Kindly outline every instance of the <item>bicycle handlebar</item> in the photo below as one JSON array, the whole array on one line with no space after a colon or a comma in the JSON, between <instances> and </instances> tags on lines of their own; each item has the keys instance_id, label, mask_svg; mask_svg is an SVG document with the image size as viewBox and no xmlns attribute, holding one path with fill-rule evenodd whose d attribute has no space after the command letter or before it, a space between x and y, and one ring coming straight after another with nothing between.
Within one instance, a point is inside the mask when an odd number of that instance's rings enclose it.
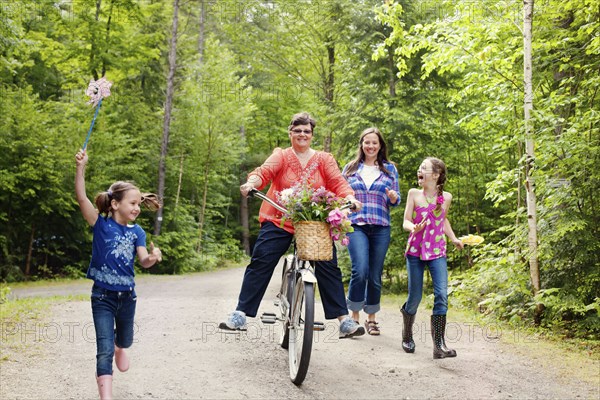
<instances>
[{"instance_id":1,"label":"bicycle handlebar","mask_svg":"<svg viewBox=\"0 0 600 400\"><path fill-rule=\"evenodd\" d=\"M248 193L248 197L257 197L270 204L279 211L283 213L287 213L289 211L268 197L262 192L253 187ZM340 210L349 209L355 211L357 207L353 202L348 201L340 207Z\"/></svg>"},{"instance_id":2,"label":"bicycle handlebar","mask_svg":"<svg viewBox=\"0 0 600 400\"><path fill-rule=\"evenodd\" d=\"M289 211L283 207L275 202L260 191L254 188L248 192L248 196L251 197L255 197L255 196L270 204L279 211L283 213L287 213Z\"/></svg>"}]
</instances>

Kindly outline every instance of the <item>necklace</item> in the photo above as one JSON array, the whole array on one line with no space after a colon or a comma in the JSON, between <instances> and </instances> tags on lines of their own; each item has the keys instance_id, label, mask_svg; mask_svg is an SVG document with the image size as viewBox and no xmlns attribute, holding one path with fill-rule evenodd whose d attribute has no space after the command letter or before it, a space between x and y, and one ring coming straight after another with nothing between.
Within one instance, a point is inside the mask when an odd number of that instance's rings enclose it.
<instances>
[{"instance_id":1,"label":"necklace","mask_svg":"<svg viewBox=\"0 0 600 400\"><path fill-rule=\"evenodd\" d=\"M425 198L427 203L429 204L433 204L437 199L437 194L432 195L434 196L428 196L423 190L423 194Z\"/></svg>"}]
</instances>

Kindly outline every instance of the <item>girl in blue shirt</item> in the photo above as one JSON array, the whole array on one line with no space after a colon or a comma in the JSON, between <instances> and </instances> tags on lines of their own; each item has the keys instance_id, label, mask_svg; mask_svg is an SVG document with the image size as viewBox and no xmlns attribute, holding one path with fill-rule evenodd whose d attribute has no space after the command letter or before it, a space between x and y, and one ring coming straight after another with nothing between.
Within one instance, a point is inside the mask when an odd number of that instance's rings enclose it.
<instances>
[{"instance_id":1,"label":"girl in blue shirt","mask_svg":"<svg viewBox=\"0 0 600 400\"><path fill-rule=\"evenodd\" d=\"M363 131L360 137L357 157L344 167L343 173L354 191L356 199L363 204L362 210L349 215L355 231L348 235L350 240L348 247L352 265L352 273L348 291L347 304L354 320L359 321L361 309L367 313L366 328L369 335L379 335L380 331L376 319L376 313L380 310L381 282L384 261L390 242L390 207L397 206L400 202L397 168L388 160L386 144L379 130L373 127Z\"/></svg>"},{"instance_id":2,"label":"girl in blue shirt","mask_svg":"<svg viewBox=\"0 0 600 400\"><path fill-rule=\"evenodd\" d=\"M92 257L86 276L94 281L92 289L91 300L97 347L96 378L101 399L112 399L112 371L113 356L118 369L124 373L129 367L129 360L123 349L130 347L133 341L133 327L137 295L134 289L134 261L136 253L142 267L149 268L161 259L161 251L151 243L149 253L146 247L146 234L140 226L132 223L140 213L140 203L154 211L161 207L156 195L148 193L142 194L138 188L127 182L114 182L108 190L97 195L95 199L96 209L86 195L85 184L85 166L88 161L88 154L81 149L76 155L75 193L83 216L93 229L93 242Z\"/></svg>"}]
</instances>

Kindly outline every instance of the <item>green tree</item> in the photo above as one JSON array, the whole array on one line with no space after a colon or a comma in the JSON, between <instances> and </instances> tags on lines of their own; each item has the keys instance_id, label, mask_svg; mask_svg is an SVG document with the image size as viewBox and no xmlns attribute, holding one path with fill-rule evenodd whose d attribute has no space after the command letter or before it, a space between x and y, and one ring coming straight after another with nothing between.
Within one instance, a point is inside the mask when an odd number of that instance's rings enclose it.
<instances>
[{"instance_id":1,"label":"green tree","mask_svg":"<svg viewBox=\"0 0 600 400\"><path fill-rule=\"evenodd\" d=\"M450 119L450 123L487 142L486 173L478 175L487 179L487 199L492 200L502 213L503 224L495 223L486 235L493 243L475 252L475 268L466 274L461 291L490 311L517 321L526 316L532 316L539 301L546 306L546 316L542 323L584 327L583 332L598 331L597 263L579 263L583 259L598 259L598 246L584 239L597 234L597 221L574 203L586 202L591 210L595 205L593 198L580 191L574 179L575 170L595 159L597 144L593 134L598 129L596 113L589 111L598 105L596 90L589 90L597 81L597 76L582 73L597 67L597 41L591 40L598 31L598 2L551 1L536 5L535 23L533 33L533 103L537 105L531 116L537 145L535 167L531 172L538 194L538 219L541 289L535 299L529 285L529 295L523 295L523 279L528 258L526 216L523 204L524 150L525 132L519 104L523 104L522 33L517 22L522 14L521 4L516 2L483 1L475 8L471 2L442 2L436 12L441 17L424 24L405 25L404 7L392 1L382 8L382 21L394 28L386 44L395 44L400 74L408 70L408 60L418 59L422 65L422 78L426 79L435 73L452 78L457 90L451 105L469 104L463 115ZM582 186L597 187L597 174L589 170ZM508 282L497 281L499 270L508 266L516 273L508 274ZM563 246L569 248L570 254L562 252ZM565 131L574 134L565 140Z\"/></svg>"}]
</instances>

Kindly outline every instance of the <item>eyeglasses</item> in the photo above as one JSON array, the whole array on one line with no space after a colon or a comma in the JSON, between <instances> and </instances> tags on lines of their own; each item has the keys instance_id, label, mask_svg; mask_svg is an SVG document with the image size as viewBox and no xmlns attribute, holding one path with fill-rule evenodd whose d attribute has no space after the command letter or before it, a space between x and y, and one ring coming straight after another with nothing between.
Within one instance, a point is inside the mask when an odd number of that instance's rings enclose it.
<instances>
[{"instance_id":1,"label":"eyeglasses","mask_svg":"<svg viewBox=\"0 0 600 400\"><path fill-rule=\"evenodd\" d=\"M296 134L300 134L303 133L307 135L312 134L312 130L304 129L291 129L291 133L292 132Z\"/></svg>"}]
</instances>

